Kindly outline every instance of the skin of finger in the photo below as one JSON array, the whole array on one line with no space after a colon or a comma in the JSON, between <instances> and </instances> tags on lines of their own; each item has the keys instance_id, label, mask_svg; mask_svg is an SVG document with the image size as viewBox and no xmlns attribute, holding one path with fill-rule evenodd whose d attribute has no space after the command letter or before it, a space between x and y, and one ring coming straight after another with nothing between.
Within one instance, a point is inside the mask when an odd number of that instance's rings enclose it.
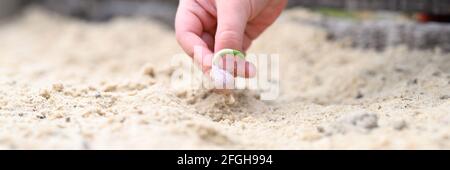
<instances>
[{"instance_id":1,"label":"skin of finger","mask_svg":"<svg viewBox=\"0 0 450 170\"><path fill-rule=\"evenodd\" d=\"M216 39L215 43L215 47L214 51L217 52L221 50L226 48L233 49L241 51L243 50L243 40L245 28L248 20L250 7L249 9L248 1L236 0L216 0L217 10L217 30L215 39Z\"/></svg>"},{"instance_id":2,"label":"skin of finger","mask_svg":"<svg viewBox=\"0 0 450 170\"><path fill-rule=\"evenodd\" d=\"M220 0L216 1L218 13L218 21L216 37L215 46L215 50L216 52L226 48L242 51L249 46L248 42L244 42L244 33L248 18L250 14L250 10L249 1L233 0ZM244 77L251 77L255 75L256 70L253 64L250 63L243 60L237 61L230 61L227 63L232 63L234 64L223 65L227 71L231 73L235 76ZM247 43L246 47L244 47L244 43ZM235 57L231 57L231 59Z\"/></svg>"},{"instance_id":3,"label":"skin of finger","mask_svg":"<svg viewBox=\"0 0 450 170\"><path fill-rule=\"evenodd\" d=\"M245 1L250 5L247 5L242 1L227 0L227 4L223 4L224 1L218 0L217 4L219 13L218 29L216 36L215 51L227 48L237 49L241 51L246 51L250 46L253 40L257 38L264 30L274 22L284 8L288 0L273 0L269 1L265 0L253 0ZM256 73L256 69L254 65L248 62L242 61L237 61L228 68L225 69L236 76L245 77L253 77ZM226 11L222 9L235 9L227 13L231 14L224 17L229 20L221 21L221 12ZM250 17L255 20L252 25L246 25L247 22L251 23L252 21L244 21L242 20L243 16ZM241 31L239 25L244 23L244 32ZM233 8L236 2L243 8ZM240 13L236 9L240 10L246 12ZM239 18L233 18L233 16L239 16ZM235 27L227 28L227 27L235 25ZM250 26L250 29L245 28Z\"/></svg>"},{"instance_id":4,"label":"skin of finger","mask_svg":"<svg viewBox=\"0 0 450 170\"><path fill-rule=\"evenodd\" d=\"M254 65L250 63L246 62L241 62L240 61L236 62L238 66L234 67L233 67L235 71L233 71L234 74L240 76L251 76L255 74L253 73L256 73ZM207 55L211 54L212 53L206 51L211 51L212 47L210 46L216 46L215 43L211 43L211 37L215 35L212 35L204 32L200 33L196 31L192 31L196 35L200 34L199 39L203 42L203 44L199 46L205 46L202 48L209 49L207 50L202 50ZM243 50L247 50L251 44L253 37L248 36L247 33L248 29L247 29L244 36L243 37L243 43L242 47L236 47L233 49ZM206 71L211 67L209 66L207 61L209 61L208 57L204 58L205 57L195 57L196 64L197 63L206 64L206 66L202 68L205 72ZM195 42L198 38L194 37L191 35L187 36L183 36L183 34L178 34L177 32L177 39L181 39L179 40L180 44L184 44L180 41L183 41L184 38L178 38L181 37L192 37L190 38L185 38L189 40L184 40L190 43ZM209 18L212 16L217 16L209 12L213 12L217 9L213 7L211 7L211 4L216 4L214 3L206 3L207 11L212 15L205 18ZM192 47L187 49L182 45L183 49L191 56L193 56ZM227 4L231 4L235 2L241 3L239 4L242 5L242 1L241 0L237 0L233 2L229 3L229 2L234 0L226 0ZM179 2L181 3L179 4L188 4L185 2L196 2L198 1L188 0L183 0ZM258 0L256 1L248 1L251 2L261 2L253 6L257 6L258 4L262 4L263 0ZM199 19L200 20L200 24L197 23L197 27L199 25L205 25L203 21ZM197 18L199 16L203 16L204 12L200 14L195 14ZM249 68L242 71L238 71L242 69L238 69L241 68ZM273 0L282 2L286 0ZM177 19L179 18L178 15L179 15L177 12ZM276 14L278 15L272 20L276 20L274 19L280 14ZM281 11L284 7L283 7L279 10ZM183 10L179 9L179 12ZM274 21L270 21L271 24ZM251 25L247 26L251 28ZM231 32L231 38L233 35L232 34ZM216 2L214 1L210 0L212 1L210 2ZM208 23L212 23L210 22L205 22ZM199 2L203 2L205 1L201 1ZM196 10L194 11L198 11L200 10ZM240 38L236 38L234 39L238 39ZM202 5L205 6L205 4ZM269 1L272 2L274 1ZM196 17L191 17L194 18ZM207 30L210 31L212 30Z\"/></svg>"},{"instance_id":5,"label":"skin of finger","mask_svg":"<svg viewBox=\"0 0 450 170\"><path fill-rule=\"evenodd\" d=\"M194 34L190 33L185 33L179 40L179 41L181 45L188 54L192 57L193 57L194 61L197 65L201 66L202 71L204 72L208 71L211 67L212 61L212 53L208 48L206 43L204 43L202 39ZM197 44L201 44L202 45L197 45L192 48L191 46L186 47L186 46L182 44L186 44L186 42L197 42Z\"/></svg>"},{"instance_id":6,"label":"skin of finger","mask_svg":"<svg viewBox=\"0 0 450 170\"><path fill-rule=\"evenodd\" d=\"M210 50L214 48L214 38L210 33L204 32L203 31L201 38L207 45Z\"/></svg>"},{"instance_id":7,"label":"skin of finger","mask_svg":"<svg viewBox=\"0 0 450 170\"><path fill-rule=\"evenodd\" d=\"M252 42L253 40L247 35L244 36L243 46L243 50L244 52L248 50L252 44Z\"/></svg>"},{"instance_id":8,"label":"skin of finger","mask_svg":"<svg viewBox=\"0 0 450 170\"><path fill-rule=\"evenodd\" d=\"M231 55L227 55L221 59L218 64L219 68L223 69L227 71L236 77L242 77L251 78L255 76L256 74L256 67L251 63L240 58Z\"/></svg>"},{"instance_id":9,"label":"skin of finger","mask_svg":"<svg viewBox=\"0 0 450 170\"><path fill-rule=\"evenodd\" d=\"M280 15L287 4L287 0L270 0L268 4L260 11L250 19L246 28L245 33L251 40L255 39L262 33L271 25L275 22L275 21Z\"/></svg>"},{"instance_id":10,"label":"skin of finger","mask_svg":"<svg viewBox=\"0 0 450 170\"><path fill-rule=\"evenodd\" d=\"M203 28L203 25L198 17L190 10L187 10L191 7L185 1L181 2L177 13L175 26L176 30L176 37L178 42L183 49L189 56L193 57L195 62L200 65L203 72L207 72L211 67L212 53L208 46L208 43L204 41L205 37L202 32Z\"/></svg>"}]
</instances>

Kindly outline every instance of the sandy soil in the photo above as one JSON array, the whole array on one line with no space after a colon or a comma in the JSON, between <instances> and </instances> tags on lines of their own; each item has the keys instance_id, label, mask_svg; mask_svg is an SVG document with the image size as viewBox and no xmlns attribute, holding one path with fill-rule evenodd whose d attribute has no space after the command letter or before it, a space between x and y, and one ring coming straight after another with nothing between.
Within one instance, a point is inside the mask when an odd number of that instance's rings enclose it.
<instances>
[{"instance_id":1,"label":"sandy soil","mask_svg":"<svg viewBox=\"0 0 450 170\"><path fill-rule=\"evenodd\" d=\"M31 9L15 20L0 26L0 148L7 149L236 149L413 149L450 148L450 54L446 54L437 49L432 51L415 51L402 47L390 48L383 52L353 49L348 47L349 42L327 42L324 30L300 24L296 20L319 17L300 9L287 11L274 26L255 43L250 52L263 53L279 53L281 57L281 95L276 101L260 101L254 92L242 91L235 94L237 102L229 104L225 97L205 90L171 90L170 77L175 68L170 65L170 58L181 51L176 42L172 31L156 22L143 19L116 19L107 23L88 23L52 15L38 9Z\"/></svg>"}]
</instances>

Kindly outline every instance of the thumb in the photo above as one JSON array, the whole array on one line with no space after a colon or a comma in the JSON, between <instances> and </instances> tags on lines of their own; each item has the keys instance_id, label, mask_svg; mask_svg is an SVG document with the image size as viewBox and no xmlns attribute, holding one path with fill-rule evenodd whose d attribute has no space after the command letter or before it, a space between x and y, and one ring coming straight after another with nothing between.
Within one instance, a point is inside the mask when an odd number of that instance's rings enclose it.
<instances>
[{"instance_id":1,"label":"thumb","mask_svg":"<svg viewBox=\"0 0 450 170\"><path fill-rule=\"evenodd\" d=\"M249 9L245 8L247 1L237 0L216 0L217 14L217 30L215 40L215 52L219 51L226 48L242 51L243 49L244 34L249 16Z\"/></svg>"}]
</instances>

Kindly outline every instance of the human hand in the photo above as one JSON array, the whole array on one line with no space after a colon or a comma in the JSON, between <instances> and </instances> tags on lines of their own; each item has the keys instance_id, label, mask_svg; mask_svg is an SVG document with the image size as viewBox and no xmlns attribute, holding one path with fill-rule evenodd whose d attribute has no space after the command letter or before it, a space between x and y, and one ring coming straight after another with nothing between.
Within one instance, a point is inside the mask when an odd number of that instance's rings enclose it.
<instances>
[{"instance_id":1,"label":"human hand","mask_svg":"<svg viewBox=\"0 0 450 170\"><path fill-rule=\"evenodd\" d=\"M208 72L211 68L213 52L217 52L223 49L233 49L245 52L250 46L252 42L278 18L287 3L287 0L180 0L175 23L176 35L178 42L186 53L193 58L196 63L199 64L204 72ZM253 77L256 73L255 67L248 62L231 57L223 57L227 60L232 59L233 66L226 69L235 76L246 77ZM194 47L200 47L202 54L194 54ZM236 70L245 70L245 72L239 72Z\"/></svg>"}]
</instances>

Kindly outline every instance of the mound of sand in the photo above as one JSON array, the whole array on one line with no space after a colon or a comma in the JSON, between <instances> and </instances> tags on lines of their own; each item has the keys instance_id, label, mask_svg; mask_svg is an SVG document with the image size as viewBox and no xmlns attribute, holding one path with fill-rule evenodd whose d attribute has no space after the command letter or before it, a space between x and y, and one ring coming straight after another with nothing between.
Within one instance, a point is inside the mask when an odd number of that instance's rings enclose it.
<instances>
[{"instance_id":1,"label":"mound of sand","mask_svg":"<svg viewBox=\"0 0 450 170\"><path fill-rule=\"evenodd\" d=\"M16 20L0 26L0 147L6 149L54 148L75 149L274 149L400 148L410 149L425 148L450 148L450 55L437 50L431 51L411 51L404 47L391 48L381 52L348 48L348 42L328 42L324 31L313 27L299 24L296 20L319 17L299 9L290 10L250 48L253 53L279 53L281 57L281 95L276 101L261 101L253 92L243 91L235 93L237 102L228 104L226 97L204 90L171 90L170 77L174 70L170 63L171 56L181 52L175 40L173 32L154 21L142 19L116 19L107 23L91 23L55 16L39 9L31 9Z\"/></svg>"}]
</instances>

